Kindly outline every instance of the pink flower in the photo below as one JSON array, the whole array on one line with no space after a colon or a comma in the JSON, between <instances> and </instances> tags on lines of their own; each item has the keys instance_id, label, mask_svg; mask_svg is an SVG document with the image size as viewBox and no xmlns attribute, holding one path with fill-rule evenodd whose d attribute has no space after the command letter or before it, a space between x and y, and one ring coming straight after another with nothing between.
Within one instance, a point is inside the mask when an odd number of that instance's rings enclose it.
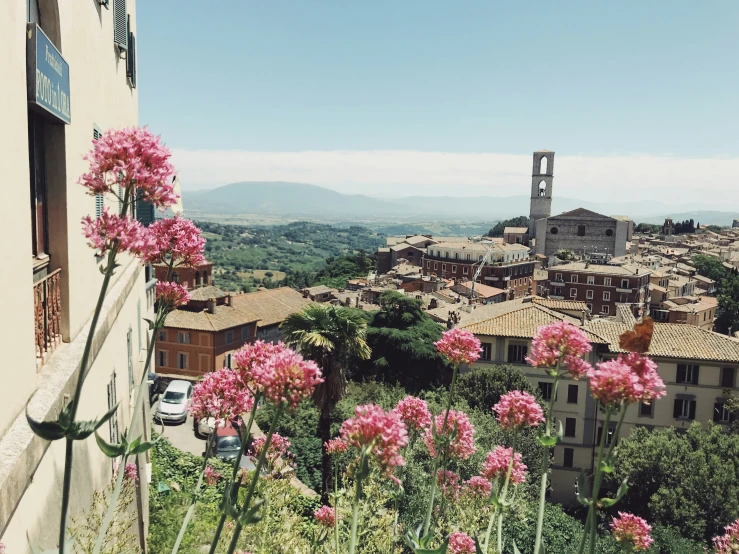
<instances>
[{"instance_id":1,"label":"pink flower","mask_svg":"<svg viewBox=\"0 0 739 554\"><path fill-rule=\"evenodd\" d=\"M261 391L266 399L276 405L283 404L289 409L295 409L302 400L311 396L316 385L324 382L320 369L315 362L303 359L300 355L288 348L270 357L264 364L255 366L249 375L257 390Z\"/></svg>"},{"instance_id":2,"label":"pink flower","mask_svg":"<svg viewBox=\"0 0 739 554\"><path fill-rule=\"evenodd\" d=\"M135 463L131 462L126 463L124 470L125 478L130 480L134 482L138 482L138 469Z\"/></svg>"},{"instance_id":3,"label":"pink flower","mask_svg":"<svg viewBox=\"0 0 739 554\"><path fill-rule=\"evenodd\" d=\"M532 342L531 355L526 358L527 362L534 367L555 368L559 362L561 368L566 368L575 380L585 376L592 367L581 357L591 351L592 347L585 333L581 329L568 322L562 321L540 327Z\"/></svg>"},{"instance_id":4,"label":"pink flower","mask_svg":"<svg viewBox=\"0 0 739 554\"><path fill-rule=\"evenodd\" d=\"M474 540L464 533L458 532L453 532L449 537L448 554L476 554L476 548Z\"/></svg>"},{"instance_id":5,"label":"pink flower","mask_svg":"<svg viewBox=\"0 0 739 554\"><path fill-rule=\"evenodd\" d=\"M496 479L504 480L507 474L510 463L513 455L513 464L511 468L511 473L510 482L515 485L522 483L526 480L527 472L527 466L523 463L521 454L517 451L514 455L512 448L508 448L498 445L495 449L489 452L483 464L481 474L482 478L492 481Z\"/></svg>"},{"instance_id":6,"label":"pink flower","mask_svg":"<svg viewBox=\"0 0 739 554\"><path fill-rule=\"evenodd\" d=\"M145 127L134 128L114 129L107 131L98 139L93 142L93 150L83 158L91 163L89 171L81 176L79 182L88 189L90 194L103 194L109 192L115 192L112 187L119 184L125 188L130 187L129 198L133 200L140 198L160 208L165 208L176 203L178 199L173 183L174 167L169 163L170 151L160 142L160 138L154 135Z\"/></svg>"},{"instance_id":7,"label":"pink flower","mask_svg":"<svg viewBox=\"0 0 739 554\"><path fill-rule=\"evenodd\" d=\"M544 420L544 414L542 409L531 394L523 391L515 390L501 396L500 401L493 406L493 410L496 414L501 427L505 429L517 429L526 426L536 427Z\"/></svg>"},{"instance_id":8,"label":"pink flower","mask_svg":"<svg viewBox=\"0 0 739 554\"><path fill-rule=\"evenodd\" d=\"M107 208L103 208L101 216L94 219L89 216L82 217L83 233L89 242L89 246L98 250L98 255L101 257L117 243L119 253L128 252L137 256L141 255L143 251L151 247L152 241L147 229L137 221L132 219L128 216L122 217L116 214L111 214Z\"/></svg>"},{"instance_id":9,"label":"pink flower","mask_svg":"<svg viewBox=\"0 0 739 554\"><path fill-rule=\"evenodd\" d=\"M264 374L267 362L273 357L289 349L281 342L275 344L258 340L245 345L233 354L233 359L244 380L255 393L262 393L265 383ZM256 380L257 375L261 381Z\"/></svg>"},{"instance_id":10,"label":"pink flower","mask_svg":"<svg viewBox=\"0 0 739 554\"><path fill-rule=\"evenodd\" d=\"M589 378L589 383L593 396L606 406L616 406L623 402L627 404L639 401L644 395L644 387L636 373L620 359L615 359L598 364L597 370L591 371Z\"/></svg>"},{"instance_id":11,"label":"pink flower","mask_svg":"<svg viewBox=\"0 0 739 554\"><path fill-rule=\"evenodd\" d=\"M440 469L437 472L437 484L443 495L449 499L455 499L458 497L461 490L459 475L451 471Z\"/></svg>"},{"instance_id":12,"label":"pink flower","mask_svg":"<svg viewBox=\"0 0 739 554\"><path fill-rule=\"evenodd\" d=\"M347 444L339 438L334 438L325 443L325 447L326 451L329 455L337 455L342 454L347 452L348 448Z\"/></svg>"},{"instance_id":13,"label":"pink flower","mask_svg":"<svg viewBox=\"0 0 739 554\"><path fill-rule=\"evenodd\" d=\"M185 287L177 283L166 281L158 281L156 284L156 288L155 292L157 301L167 307L167 311L170 311L180 306L187 304L190 298L190 294Z\"/></svg>"},{"instance_id":14,"label":"pink flower","mask_svg":"<svg viewBox=\"0 0 739 554\"><path fill-rule=\"evenodd\" d=\"M641 396L640 401L647 402L665 396L666 392L666 388L663 381L659 375L657 364L648 357L632 352L625 356L619 355L618 360L630 367L637 377L643 390Z\"/></svg>"},{"instance_id":15,"label":"pink flower","mask_svg":"<svg viewBox=\"0 0 739 554\"><path fill-rule=\"evenodd\" d=\"M463 412L455 410L450 410L445 430L444 427L444 414L437 415L434 419L437 437L435 442L432 428L428 428L424 435L424 441L432 457L437 457L437 446L435 443L445 444L449 440L449 448L448 452L449 456L463 460L467 459L478 450L474 445L474 428L467 415Z\"/></svg>"},{"instance_id":16,"label":"pink flower","mask_svg":"<svg viewBox=\"0 0 739 554\"><path fill-rule=\"evenodd\" d=\"M143 261L148 264L172 264L174 268L180 266L195 267L206 261L203 253L206 240L201 235L201 230L191 221L180 216L158 220L147 228L151 240L143 251Z\"/></svg>"},{"instance_id":17,"label":"pink flower","mask_svg":"<svg viewBox=\"0 0 739 554\"><path fill-rule=\"evenodd\" d=\"M195 385L192 396L189 410L193 417L200 419L209 418L214 418L216 426L221 426L239 416L252 410L254 404L254 400L237 371L228 368L224 368L218 371L207 373L200 382Z\"/></svg>"},{"instance_id":18,"label":"pink flower","mask_svg":"<svg viewBox=\"0 0 739 554\"><path fill-rule=\"evenodd\" d=\"M419 398L409 395L400 401L394 409L399 415L409 429L414 429L419 432L427 429L431 423L431 414L425 401Z\"/></svg>"},{"instance_id":19,"label":"pink flower","mask_svg":"<svg viewBox=\"0 0 739 554\"><path fill-rule=\"evenodd\" d=\"M4 543L0 543L0 554L5 554L6 550Z\"/></svg>"},{"instance_id":20,"label":"pink flower","mask_svg":"<svg viewBox=\"0 0 739 554\"><path fill-rule=\"evenodd\" d=\"M438 352L444 356L448 361L454 364L459 364L461 363L470 364L474 362L479 358L481 349L481 343L470 331L458 328L454 328L443 333L442 338L434 343Z\"/></svg>"},{"instance_id":21,"label":"pink flower","mask_svg":"<svg viewBox=\"0 0 739 554\"><path fill-rule=\"evenodd\" d=\"M318 524L328 528L333 528L336 522L336 514L334 508L324 505L318 509L314 513L314 518Z\"/></svg>"},{"instance_id":22,"label":"pink flower","mask_svg":"<svg viewBox=\"0 0 739 554\"><path fill-rule=\"evenodd\" d=\"M221 474L215 470L212 466L208 465L204 472L204 478L207 484L212 486L216 484L218 480L221 476Z\"/></svg>"},{"instance_id":23,"label":"pink flower","mask_svg":"<svg viewBox=\"0 0 739 554\"><path fill-rule=\"evenodd\" d=\"M273 433L265 458L269 468L274 467L275 462L281 457L289 455L289 448L291 444L289 440L277 433ZM264 446L266 442L266 436L263 435L255 439L250 449L250 453L256 460L260 457Z\"/></svg>"},{"instance_id":24,"label":"pink flower","mask_svg":"<svg viewBox=\"0 0 739 554\"><path fill-rule=\"evenodd\" d=\"M715 537L713 539L714 554L736 554L739 550L739 519L724 528L726 532L724 535Z\"/></svg>"},{"instance_id":25,"label":"pink flower","mask_svg":"<svg viewBox=\"0 0 739 554\"><path fill-rule=\"evenodd\" d=\"M610 525L612 533L616 541L620 543L628 543L633 545L634 551L648 550L653 541L650 535L652 527L642 518L629 513L622 512L618 512L619 517L614 517Z\"/></svg>"},{"instance_id":26,"label":"pink flower","mask_svg":"<svg viewBox=\"0 0 739 554\"><path fill-rule=\"evenodd\" d=\"M340 436L347 445L358 450L365 450L367 455L378 464L383 473L397 483L400 483L393 475L394 468L406 464L400 453L401 449L407 445L408 437L406 428L398 414L391 411L386 413L381 407L373 404L356 406L355 417L343 422L340 429ZM350 465L348 470L352 475L357 469L359 459L355 459Z\"/></svg>"},{"instance_id":27,"label":"pink flower","mask_svg":"<svg viewBox=\"0 0 739 554\"><path fill-rule=\"evenodd\" d=\"M492 483L483 477L479 476L474 476L464 482L465 487L464 492L476 497L488 498L492 490Z\"/></svg>"}]
</instances>

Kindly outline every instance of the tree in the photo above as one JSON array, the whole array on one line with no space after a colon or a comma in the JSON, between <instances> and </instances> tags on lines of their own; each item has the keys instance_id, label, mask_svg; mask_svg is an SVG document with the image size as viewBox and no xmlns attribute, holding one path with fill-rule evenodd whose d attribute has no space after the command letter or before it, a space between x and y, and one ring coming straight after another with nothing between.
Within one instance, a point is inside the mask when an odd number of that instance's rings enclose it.
<instances>
[{"instance_id":1,"label":"tree","mask_svg":"<svg viewBox=\"0 0 739 554\"><path fill-rule=\"evenodd\" d=\"M525 216L519 216L514 218L509 219L498 222L495 226L488 231L487 236L494 237L503 237L505 227L528 227L529 223L529 218Z\"/></svg>"},{"instance_id":2,"label":"tree","mask_svg":"<svg viewBox=\"0 0 739 554\"><path fill-rule=\"evenodd\" d=\"M433 343L441 338L443 328L431 319L421 308L421 301L394 291L385 291L378 298L381 310L364 315L368 319L367 340L372 350L372 359L359 365L355 376L363 378L370 377L390 383L399 383L409 389L415 391L442 383L446 375L446 364L437 351Z\"/></svg>"},{"instance_id":3,"label":"tree","mask_svg":"<svg viewBox=\"0 0 739 554\"><path fill-rule=\"evenodd\" d=\"M654 234L662 232L662 226L653 224L645 223L639 223L635 228L635 232L637 233L650 234Z\"/></svg>"},{"instance_id":4,"label":"tree","mask_svg":"<svg viewBox=\"0 0 739 554\"><path fill-rule=\"evenodd\" d=\"M490 411L504 393L514 390L526 391L535 396L539 393L534 390L525 374L520 369L507 365L502 366L493 365L489 367L476 368L468 372L460 374L457 385L458 394L467 401L471 408L478 408L484 411Z\"/></svg>"},{"instance_id":5,"label":"tree","mask_svg":"<svg viewBox=\"0 0 739 554\"><path fill-rule=\"evenodd\" d=\"M693 257L693 264L701 275L709 278L719 283L725 279L729 274L728 269L724 267L722 259L714 256L697 255Z\"/></svg>"},{"instance_id":6,"label":"tree","mask_svg":"<svg viewBox=\"0 0 739 554\"><path fill-rule=\"evenodd\" d=\"M325 381L315 388L314 400L319 411L318 434L323 445L331 439L330 418L331 412L345 393L347 383L346 368L352 358L366 359L370 357L371 351L366 339L366 321L358 311L327 304L314 304L307 307L302 311L289 315L281 325L286 342L296 345L301 354L319 364L322 370ZM327 502L328 487L332 477L330 456L323 448L322 455L322 495Z\"/></svg>"},{"instance_id":7,"label":"tree","mask_svg":"<svg viewBox=\"0 0 739 554\"><path fill-rule=\"evenodd\" d=\"M733 434L712 423L703 428L696 422L683 432L670 428L651 431L645 428L636 428L620 442L616 452L615 470L608 478L611 487L616 488L623 479L628 479L630 485L627 494L613 509L635 513L653 523L680 529L683 536L697 540L706 541L723 532L723 527L739 517L739 435Z\"/></svg>"},{"instance_id":8,"label":"tree","mask_svg":"<svg viewBox=\"0 0 739 554\"><path fill-rule=\"evenodd\" d=\"M718 302L717 316L715 325L718 332L732 334L739 329L739 276L734 269L719 285L717 298Z\"/></svg>"}]
</instances>

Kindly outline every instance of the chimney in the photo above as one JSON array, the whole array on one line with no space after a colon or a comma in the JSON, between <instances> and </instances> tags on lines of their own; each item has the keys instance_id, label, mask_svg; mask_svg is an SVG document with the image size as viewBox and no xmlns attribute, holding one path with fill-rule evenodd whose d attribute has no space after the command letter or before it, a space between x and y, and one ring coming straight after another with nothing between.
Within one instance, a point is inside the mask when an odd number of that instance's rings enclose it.
<instances>
[{"instance_id":1,"label":"chimney","mask_svg":"<svg viewBox=\"0 0 739 554\"><path fill-rule=\"evenodd\" d=\"M208 312L212 314L215 312L216 300L215 298L212 298L206 301L206 308Z\"/></svg>"},{"instance_id":2,"label":"chimney","mask_svg":"<svg viewBox=\"0 0 739 554\"><path fill-rule=\"evenodd\" d=\"M586 310L583 310L581 314L581 325L584 325L586 321Z\"/></svg>"},{"instance_id":3,"label":"chimney","mask_svg":"<svg viewBox=\"0 0 739 554\"><path fill-rule=\"evenodd\" d=\"M232 296L233 295L229 294L228 295L226 298L226 303L228 306L232 306Z\"/></svg>"}]
</instances>

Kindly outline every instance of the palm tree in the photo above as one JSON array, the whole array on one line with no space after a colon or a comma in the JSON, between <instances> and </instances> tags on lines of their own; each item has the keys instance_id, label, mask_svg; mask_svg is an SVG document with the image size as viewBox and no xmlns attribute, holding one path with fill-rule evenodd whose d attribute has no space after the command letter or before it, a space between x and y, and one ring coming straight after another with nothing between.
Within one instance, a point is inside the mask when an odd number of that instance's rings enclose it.
<instances>
[{"instance_id":1,"label":"palm tree","mask_svg":"<svg viewBox=\"0 0 739 554\"><path fill-rule=\"evenodd\" d=\"M321 367L325 381L315 389L314 400L319 411L318 433L323 444L331 439L330 420L331 412L345 394L347 382L345 371L350 358L369 359L371 351L366 341L366 333L367 323L360 313L352 309L326 304L312 304L301 311L288 316L281 325L286 343L295 345L303 356L314 361ZM330 457L324 448L322 452L322 495L325 503L327 500L328 488L332 474Z\"/></svg>"}]
</instances>

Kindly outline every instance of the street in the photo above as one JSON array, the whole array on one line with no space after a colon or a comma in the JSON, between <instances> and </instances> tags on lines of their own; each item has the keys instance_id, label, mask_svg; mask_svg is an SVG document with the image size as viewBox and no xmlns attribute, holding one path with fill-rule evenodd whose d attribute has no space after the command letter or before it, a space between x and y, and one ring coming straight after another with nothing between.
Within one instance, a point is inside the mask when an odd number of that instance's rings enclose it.
<instances>
[{"instance_id":1,"label":"street","mask_svg":"<svg viewBox=\"0 0 739 554\"><path fill-rule=\"evenodd\" d=\"M169 423L165 423L163 432L166 439L175 447L181 450L195 455L200 456L204 453L206 441L195 436L193 425L193 419L190 415L184 423L179 424ZM161 432L163 425L153 420L152 423L157 432ZM157 409L160 400L158 398L153 405L151 410L152 418Z\"/></svg>"}]
</instances>

